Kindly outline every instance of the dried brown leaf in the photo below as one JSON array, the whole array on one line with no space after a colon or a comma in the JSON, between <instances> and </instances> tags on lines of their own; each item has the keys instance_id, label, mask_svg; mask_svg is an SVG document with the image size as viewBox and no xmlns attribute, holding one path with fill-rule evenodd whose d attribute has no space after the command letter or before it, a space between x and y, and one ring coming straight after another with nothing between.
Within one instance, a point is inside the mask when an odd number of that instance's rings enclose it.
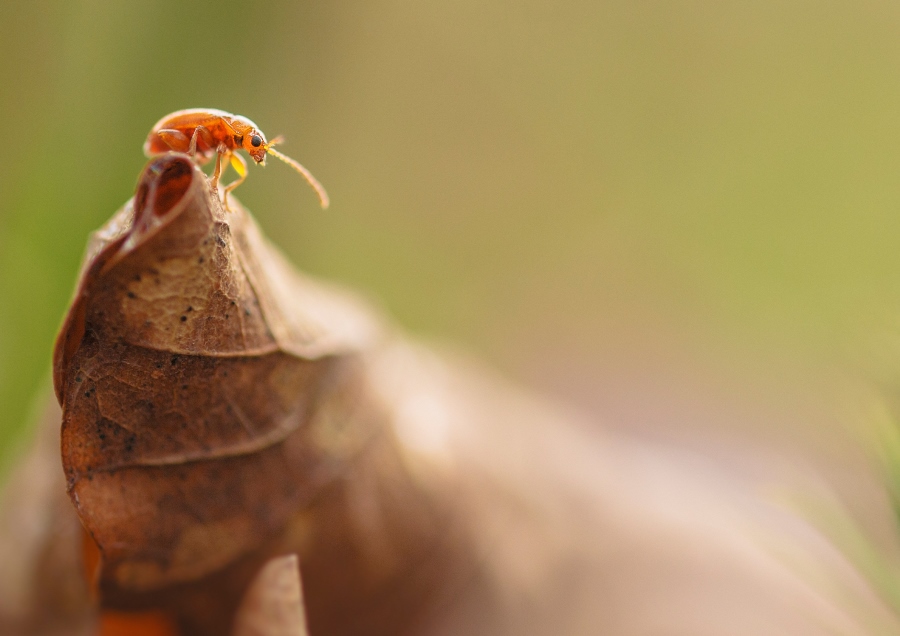
<instances>
[{"instance_id":1,"label":"dried brown leaf","mask_svg":"<svg viewBox=\"0 0 900 636\"><path fill-rule=\"evenodd\" d=\"M473 362L406 342L379 326L381 321L350 296L296 274L264 239L243 209L228 215L188 157L171 153L149 163L134 198L94 238L55 353L53 380L63 408L62 451L68 492L100 555L95 576L105 610L151 609L175 618L183 634L229 634L235 610L265 563L286 552L299 554L309 632L314 635L593 634L689 633L698 635L780 633L801 635L895 633L899 621L833 545L799 516L757 496L762 488L673 453L601 434L575 417L515 389Z\"/></svg>"},{"instance_id":2,"label":"dried brown leaf","mask_svg":"<svg viewBox=\"0 0 900 636\"><path fill-rule=\"evenodd\" d=\"M403 512L388 524L399 528L391 542L404 541L401 551L383 559L360 581L350 576L363 557L347 552L346 526L323 538L309 540L305 528L345 512L344 479L351 474L365 482L372 466L386 465L403 484L381 410L368 395L364 358L385 339L378 322L353 296L299 276L261 236L252 219L241 209L226 214L204 175L186 155L168 154L149 163L134 198L93 238L73 303L58 339L54 360L54 382L63 409L62 454L68 490L82 523L96 543L100 558L95 577L105 608L165 607L192 633L222 633L251 577L269 555L317 541L317 558L310 563L309 578L351 577L342 589L345 598L365 602L374 587L395 578L436 544L434 512L423 513L429 531L422 534ZM395 510L419 506L411 485L399 485ZM317 618L332 612L338 603L331 593L313 595ZM398 605L428 594L425 588L397 597Z\"/></svg>"}]
</instances>

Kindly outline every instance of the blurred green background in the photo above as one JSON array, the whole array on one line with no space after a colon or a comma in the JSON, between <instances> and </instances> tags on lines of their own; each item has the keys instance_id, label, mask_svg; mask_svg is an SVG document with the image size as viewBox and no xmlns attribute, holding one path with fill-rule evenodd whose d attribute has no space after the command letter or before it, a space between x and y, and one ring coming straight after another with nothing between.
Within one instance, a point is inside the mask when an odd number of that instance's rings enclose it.
<instances>
[{"instance_id":1,"label":"blurred green background","mask_svg":"<svg viewBox=\"0 0 900 636\"><path fill-rule=\"evenodd\" d=\"M681 402L684 419L722 420L703 405L726 394L731 415L770 404L772 413L799 411L827 400L828 371L879 332L892 328L900 307L900 5L893 2L717 2L596 0L292 2L15 2L3 1L0 46L0 118L4 148L0 154L0 449L15 437L48 373L53 338L69 300L86 237L129 197L145 160L140 149L150 127L165 113L187 107L214 107L249 116L270 136L286 135L283 151L305 164L327 186L334 204L323 214L303 181L277 161L252 173L237 194L290 257L305 271L347 283L373 296L411 333L461 343L519 380L636 427L670 420Z\"/></svg>"}]
</instances>

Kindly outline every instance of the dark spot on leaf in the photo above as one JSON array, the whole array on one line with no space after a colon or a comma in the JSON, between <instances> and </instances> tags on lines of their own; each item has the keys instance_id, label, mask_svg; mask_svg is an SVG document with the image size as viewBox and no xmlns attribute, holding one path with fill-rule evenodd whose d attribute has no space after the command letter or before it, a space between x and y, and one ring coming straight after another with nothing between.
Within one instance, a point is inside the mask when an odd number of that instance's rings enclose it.
<instances>
[{"instance_id":1,"label":"dark spot on leaf","mask_svg":"<svg viewBox=\"0 0 900 636\"><path fill-rule=\"evenodd\" d=\"M136 296L133 292L129 291L127 294L128 298L134 299Z\"/></svg>"},{"instance_id":2,"label":"dark spot on leaf","mask_svg":"<svg viewBox=\"0 0 900 636\"><path fill-rule=\"evenodd\" d=\"M187 317L186 315L182 315L180 318L181 322L185 322L187 321Z\"/></svg>"}]
</instances>

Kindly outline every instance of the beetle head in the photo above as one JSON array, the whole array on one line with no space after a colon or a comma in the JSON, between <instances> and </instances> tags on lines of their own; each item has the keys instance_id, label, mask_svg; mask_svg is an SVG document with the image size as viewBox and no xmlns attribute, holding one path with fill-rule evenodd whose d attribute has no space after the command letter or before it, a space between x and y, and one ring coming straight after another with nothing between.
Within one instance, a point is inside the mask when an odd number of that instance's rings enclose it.
<instances>
[{"instance_id":1,"label":"beetle head","mask_svg":"<svg viewBox=\"0 0 900 636\"><path fill-rule=\"evenodd\" d=\"M242 143L243 148L257 164L265 165L266 155L268 144L264 135L259 129L254 127L244 135Z\"/></svg>"}]
</instances>

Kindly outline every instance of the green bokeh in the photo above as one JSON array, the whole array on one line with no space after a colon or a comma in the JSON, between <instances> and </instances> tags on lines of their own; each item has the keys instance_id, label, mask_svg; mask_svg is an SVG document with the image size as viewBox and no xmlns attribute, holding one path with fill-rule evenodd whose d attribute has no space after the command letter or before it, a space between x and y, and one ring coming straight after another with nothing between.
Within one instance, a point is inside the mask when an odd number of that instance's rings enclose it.
<instances>
[{"instance_id":1,"label":"green bokeh","mask_svg":"<svg viewBox=\"0 0 900 636\"><path fill-rule=\"evenodd\" d=\"M0 155L0 448L15 434L47 374L53 338L67 304L86 237L129 197L144 160L140 149L149 127L162 115L178 108L209 106L247 115L270 136L285 134L284 151L306 164L329 189L334 208L322 214L305 185L283 165L255 168L237 194L291 258L307 271L346 282L373 295L411 331L463 342L514 374L529 375L529 367L588 368L624 337L641 343L664 326L740 365L740 349L783 348L814 355L853 344L869 331L891 325L900 301L900 72L900 6L895 3L550 1L438 2L121 2L95 1L3 3L0 48L0 110L4 147Z\"/></svg>"}]
</instances>

